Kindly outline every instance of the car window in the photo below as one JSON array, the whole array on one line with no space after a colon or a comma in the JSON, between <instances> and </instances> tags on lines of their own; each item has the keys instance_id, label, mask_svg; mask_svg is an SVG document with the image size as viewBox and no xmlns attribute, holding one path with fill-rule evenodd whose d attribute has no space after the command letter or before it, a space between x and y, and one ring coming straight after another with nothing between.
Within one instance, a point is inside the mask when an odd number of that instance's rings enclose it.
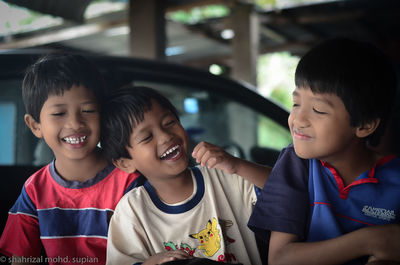
<instances>
[{"instance_id":1,"label":"car window","mask_svg":"<svg viewBox=\"0 0 400 265\"><path fill-rule=\"evenodd\" d=\"M165 67L160 63L148 63L131 60L125 62L115 58L111 61L107 58L98 61L106 80L111 89L130 83L152 87L168 97L179 111L181 121L189 136L191 149L200 141L207 141L221 146L234 155L261 163L273 164L280 150L291 142L291 138L288 129L285 125L287 118L287 112L281 111L270 102L255 93L241 93L248 89L244 86L224 79L182 68L175 69L170 66ZM15 165L40 166L49 163L54 157L51 151L43 140L35 137L25 124L24 119L25 109L22 101L21 88L24 69L29 63L22 60L14 60L17 66L8 73L4 70L0 79L0 113L2 121L0 125L0 165Z\"/></svg>"}]
</instances>

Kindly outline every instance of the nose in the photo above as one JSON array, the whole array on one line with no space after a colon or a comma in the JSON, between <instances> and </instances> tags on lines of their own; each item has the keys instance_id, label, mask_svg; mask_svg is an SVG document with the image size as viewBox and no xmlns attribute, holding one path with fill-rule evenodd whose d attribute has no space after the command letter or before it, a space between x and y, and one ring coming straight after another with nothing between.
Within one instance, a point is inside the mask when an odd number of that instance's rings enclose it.
<instances>
[{"instance_id":1,"label":"nose","mask_svg":"<svg viewBox=\"0 0 400 265\"><path fill-rule=\"evenodd\" d=\"M295 127L300 128L304 128L309 126L310 124L307 111L303 108L299 107L300 108L293 109L289 116L289 123L293 124Z\"/></svg>"},{"instance_id":2,"label":"nose","mask_svg":"<svg viewBox=\"0 0 400 265\"><path fill-rule=\"evenodd\" d=\"M159 142L160 144L164 144L170 142L173 138L174 137L172 133L171 134L168 130L161 128L160 127L159 134Z\"/></svg>"},{"instance_id":3,"label":"nose","mask_svg":"<svg viewBox=\"0 0 400 265\"><path fill-rule=\"evenodd\" d=\"M75 113L70 115L69 114L67 125L69 128L77 130L78 129L84 126L84 120L80 113Z\"/></svg>"}]
</instances>

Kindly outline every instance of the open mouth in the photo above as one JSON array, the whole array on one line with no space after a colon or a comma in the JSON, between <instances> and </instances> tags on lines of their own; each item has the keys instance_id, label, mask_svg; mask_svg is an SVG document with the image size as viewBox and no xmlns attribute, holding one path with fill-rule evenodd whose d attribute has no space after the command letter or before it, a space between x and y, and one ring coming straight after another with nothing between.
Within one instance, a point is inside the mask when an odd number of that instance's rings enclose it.
<instances>
[{"instance_id":1,"label":"open mouth","mask_svg":"<svg viewBox=\"0 0 400 265\"><path fill-rule=\"evenodd\" d=\"M159 159L164 160L169 160L177 158L180 154L181 153L181 149L179 145L175 145L169 149L159 157L161 158Z\"/></svg>"},{"instance_id":2,"label":"open mouth","mask_svg":"<svg viewBox=\"0 0 400 265\"><path fill-rule=\"evenodd\" d=\"M86 140L87 136L83 136L81 137L68 137L62 138L63 141L69 144L78 144L82 143Z\"/></svg>"}]
</instances>

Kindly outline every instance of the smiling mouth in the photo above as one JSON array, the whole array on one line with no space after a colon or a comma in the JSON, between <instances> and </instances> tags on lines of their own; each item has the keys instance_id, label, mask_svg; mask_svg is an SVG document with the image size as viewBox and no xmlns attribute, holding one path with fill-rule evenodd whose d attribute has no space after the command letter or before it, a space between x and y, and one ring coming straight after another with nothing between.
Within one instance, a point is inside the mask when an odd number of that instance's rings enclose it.
<instances>
[{"instance_id":1,"label":"smiling mouth","mask_svg":"<svg viewBox=\"0 0 400 265\"><path fill-rule=\"evenodd\" d=\"M298 139L303 139L303 140L307 139L311 139L311 137L307 135L297 131L294 131L294 137Z\"/></svg>"},{"instance_id":2,"label":"smiling mouth","mask_svg":"<svg viewBox=\"0 0 400 265\"><path fill-rule=\"evenodd\" d=\"M87 136L83 136L81 137L68 137L62 138L63 141L69 144L78 144L82 143L86 140Z\"/></svg>"},{"instance_id":3,"label":"smiling mouth","mask_svg":"<svg viewBox=\"0 0 400 265\"><path fill-rule=\"evenodd\" d=\"M169 149L160 156L160 159L163 160L168 160L177 158L180 155L181 151L180 146L178 145L176 145Z\"/></svg>"}]
</instances>

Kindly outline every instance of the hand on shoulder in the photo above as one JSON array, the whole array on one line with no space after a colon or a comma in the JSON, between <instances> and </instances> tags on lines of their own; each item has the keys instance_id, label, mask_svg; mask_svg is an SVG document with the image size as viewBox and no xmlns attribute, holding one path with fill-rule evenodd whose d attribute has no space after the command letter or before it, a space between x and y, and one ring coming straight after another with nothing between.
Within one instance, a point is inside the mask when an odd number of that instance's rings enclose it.
<instances>
[{"instance_id":1,"label":"hand on shoulder","mask_svg":"<svg viewBox=\"0 0 400 265\"><path fill-rule=\"evenodd\" d=\"M238 158L235 157L227 152L222 148L213 144L206 142L200 142L194 149L192 153L193 158L195 158L197 163L198 163L209 168L215 168L223 170L230 174L233 174L237 172L237 168L236 167Z\"/></svg>"}]
</instances>

